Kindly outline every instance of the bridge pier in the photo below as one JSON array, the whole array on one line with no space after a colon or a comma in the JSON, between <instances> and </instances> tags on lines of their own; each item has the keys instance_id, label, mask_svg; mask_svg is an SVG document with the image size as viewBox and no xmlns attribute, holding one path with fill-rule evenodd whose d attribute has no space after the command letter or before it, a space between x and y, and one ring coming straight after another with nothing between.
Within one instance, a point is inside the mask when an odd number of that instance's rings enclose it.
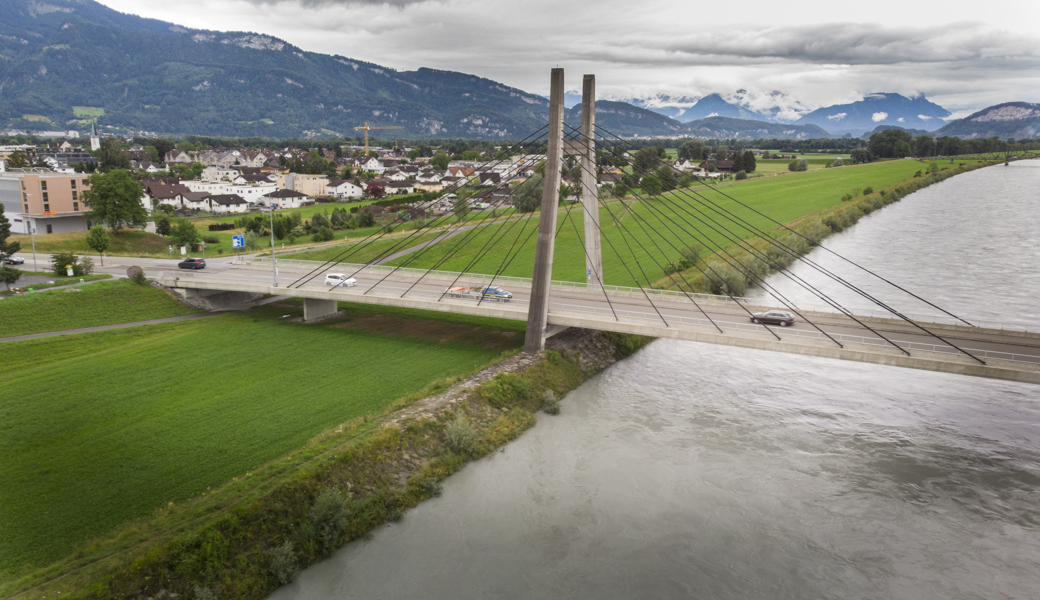
<instances>
[{"instance_id":1,"label":"bridge pier","mask_svg":"<svg viewBox=\"0 0 1040 600\"><path fill-rule=\"evenodd\" d=\"M304 322L310 322L319 320L338 313L338 302L335 300L329 300L308 298L304 298Z\"/></svg>"},{"instance_id":2,"label":"bridge pier","mask_svg":"<svg viewBox=\"0 0 1040 600\"><path fill-rule=\"evenodd\" d=\"M524 350L530 354L543 351L547 328L549 297L554 249L554 242L558 213L563 139L564 95L564 71L560 68L553 68L551 74L551 81L547 155L545 166L539 225Z\"/></svg>"}]
</instances>

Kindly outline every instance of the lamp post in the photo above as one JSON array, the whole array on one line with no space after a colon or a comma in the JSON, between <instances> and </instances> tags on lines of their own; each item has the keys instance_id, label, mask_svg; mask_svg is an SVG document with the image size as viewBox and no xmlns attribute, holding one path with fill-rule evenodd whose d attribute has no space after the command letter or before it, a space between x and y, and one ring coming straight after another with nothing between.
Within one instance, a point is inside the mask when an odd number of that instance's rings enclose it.
<instances>
[{"instance_id":1,"label":"lamp post","mask_svg":"<svg viewBox=\"0 0 1040 600\"><path fill-rule=\"evenodd\" d=\"M274 239L273 232L273 218L274 206L273 202L270 206L269 216L270 214L270 237L271 245L272 263L274 287L277 287L277 274Z\"/></svg>"},{"instance_id":2,"label":"lamp post","mask_svg":"<svg viewBox=\"0 0 1040 600\"><path fill-rule=\"evenodd\" d=\"M31 240L33 259L33 270L38 272L37 266L34 240L35 224L31 214L27 209L26 213L29 219L29 225ZM25 193L25 198L26 206L28 206L28 197L32 195L29 193Z\"/></svg>"}]
</instances>

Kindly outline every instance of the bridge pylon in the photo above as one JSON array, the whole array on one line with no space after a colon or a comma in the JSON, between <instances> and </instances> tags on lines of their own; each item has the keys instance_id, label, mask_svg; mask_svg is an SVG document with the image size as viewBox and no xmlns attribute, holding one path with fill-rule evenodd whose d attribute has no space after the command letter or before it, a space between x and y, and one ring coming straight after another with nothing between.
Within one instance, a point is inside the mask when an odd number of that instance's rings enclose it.
<instances>
[{"instance_id":1,"label":"bridge pylon","mask_svg":"<svg viewBox=\"0 0 1040 600\"><path fill-rule=\"evenodd\" d=\"M547 328L549 298L559 201L563 139L564 107L564 70L555 67L551 72L550 102L547 153L545 166L539 225L524 350L530 353L543 351Z\"/></svg>"},{"instance_id":2,"label":"bridge pylon","mask_svg":"<svg viewBox=\"0 0 1040 600\"><path fill-rule=\"evenodd\" d=\"M581 201L583 205L587 287L591 289L601 289L603 284L602 248L600 234L598 199L595 133L595 75L585 74L583 80L582 111L582 133L583 151L581 156L582 180Z\"/></svg>"}]
</instances>

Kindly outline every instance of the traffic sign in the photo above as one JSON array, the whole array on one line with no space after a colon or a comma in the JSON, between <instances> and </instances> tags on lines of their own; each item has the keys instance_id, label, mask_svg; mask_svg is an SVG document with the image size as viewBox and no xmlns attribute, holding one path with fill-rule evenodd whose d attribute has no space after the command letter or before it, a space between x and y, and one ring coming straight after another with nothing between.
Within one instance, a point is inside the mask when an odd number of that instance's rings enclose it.
<instances>
[{"instance_id":1,"label":"traffic sign","mask_svg":"<svg viewBox=\"0 0 1040 600\"><path fill-rule=\"evenodd\" d=\"M244 235L233 235L232 240L232 248L240 248L244 247Z\"/></svg>"}]
</instances>

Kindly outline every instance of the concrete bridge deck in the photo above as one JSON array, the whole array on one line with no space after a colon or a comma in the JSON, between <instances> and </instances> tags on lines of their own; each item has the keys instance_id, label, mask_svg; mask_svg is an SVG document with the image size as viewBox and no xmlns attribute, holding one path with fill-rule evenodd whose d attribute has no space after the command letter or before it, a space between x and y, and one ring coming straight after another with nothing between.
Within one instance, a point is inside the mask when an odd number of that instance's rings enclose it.
<instances>
[{"instance_id":1,"label":"concrete bridge deck","mask_svg":"<svg viewBox=\"0 0 1040 600\"><path fill-rule=\"evenodd\" d=\"M921 325L986 362L985 366L902 320L870 316L856 317L909 352L910 357L843 314L814 311L799 311L841 344L842 348L802 320L787 328L751 324L747 311L758 312L777 307L742 305L722 298L698 297L698 303L722 330L721 334L695 305L678 293L654 294L655 310L638 289L608 288L609 304L603 292L560 281L551 288L548 323L553 326L578 327L842 359L1040 384L1040 333L929 322ZM278 261L278 286L273 286L271 264L256 261L239 265L225 265L219 272L183 271L158 273L157 280L166 286L205 293L231 291L287 295L311 300L306 304L332 306L329 301L359 302L527 321L530 283L514 278L499 278L495 283L515 294L510 303L441 297L441 293L454 280L453 274L435 272L420 279L419 272L398 271L391 275L388 267L366 268L356 275L357 287L332 289L324 284L324 272L299 288L285 287L321 263L300 264ZM467 275L455 284L474 286L490 282L491 276ZM352 273L356 268L340 264L330 271Z\"/></svg>"}]
</instances>

